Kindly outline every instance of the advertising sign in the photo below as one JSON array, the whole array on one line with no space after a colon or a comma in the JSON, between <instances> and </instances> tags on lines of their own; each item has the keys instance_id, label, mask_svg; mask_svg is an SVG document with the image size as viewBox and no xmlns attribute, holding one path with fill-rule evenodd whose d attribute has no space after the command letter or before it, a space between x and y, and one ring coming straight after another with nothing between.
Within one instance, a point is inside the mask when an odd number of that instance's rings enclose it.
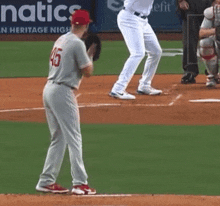
<instances>
[{"instance_id":1,"label":"advertising sign","mask_svg":"<svg viewBox=\"0 0 220 206\"><path fill-rule=\"evenodd\" d=\"M155 0L153 6L151 13L149 17L149 21L154 30L159 31L181 31L181 26L179 18L176 13L176 0Z\"/></svg>"},{"instance_id":2,"label":"advertising sign","mask_svg":"<svg viewBox=\"0 0 220 206\"><path fill-rule=\"evenodd\" d=\"M178 18L176 14L176 7L175 0L155 0L153 6L151 13L149 17L149 21L151 25L155 31L179 31L181 30L181 26ZM97 10L98 8L97 17L97 29L103 31L109 31L111 32L118 31L117 20L117 16L119 12L123 7L124 0L99 0L98 3Z\"/></svg>"},{"instance_id":3,"label":"advertising sign","mask_svg":"<svg viewBox=\"0 0 220 206\"><path fill-rule=\"evenodd\" d=\"M46 33L54 34L58 33L59 34L66 33L70 27L70 22L69 18L72 12L73 12L77 9L84 9L89 10L94 21L90 26L90 30L94 32L114 32L119 31L117 24L117 16L119 12L123 7L124 0L1 0L0 9L0 34L16 34L29 33L48 34ZM176 14L176 9L175 0L155 0L151 13L149 17L149 21L154 30L159 31L176 31L181 30L180 23Z\"/></svg>"},{"instance_id":4,"label":"advertising sign","mask_svg":"<svg viewBox=\"0 0 220 206\"><path fill-rule=\"evenodd\" d=\"M70 26L70 22L69 18L71 14L74 10L83 8L84 9L90 10L92 2L94 1L90 0L39 0L41 1L33 0L1 0L0 9L0 34L8 33L6 34L21 33L65 33L69 30Z\"/></svg>"}]
</instances>

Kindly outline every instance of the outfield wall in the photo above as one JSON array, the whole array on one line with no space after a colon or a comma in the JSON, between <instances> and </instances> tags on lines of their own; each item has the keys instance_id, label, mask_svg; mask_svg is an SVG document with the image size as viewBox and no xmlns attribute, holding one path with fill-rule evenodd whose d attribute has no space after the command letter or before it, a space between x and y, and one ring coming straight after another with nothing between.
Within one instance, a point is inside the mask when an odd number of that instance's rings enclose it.
<instances>
[{"instance_id":1,"label":"outfield wall","mask_svg":"<svg viewBox=\"0 0 220 206\"><path fill-rule=\"evenodd\" d=\"M118 12L122 9L124 0L42 0L38 1L34 0L1 0L0 9L0 34L60 34L65 33L69 30L70 24L69 18L72 12L77 9L86 9L90 11L93 22L90 27L90 30L97 33L104 32L118 32L117 17ZM177 32L181 31L181 25L177 15L176 14L176 9L175 0L155 0L149 20L152 26L155 31L173 31Z\"/></svg>"}]
</instances>

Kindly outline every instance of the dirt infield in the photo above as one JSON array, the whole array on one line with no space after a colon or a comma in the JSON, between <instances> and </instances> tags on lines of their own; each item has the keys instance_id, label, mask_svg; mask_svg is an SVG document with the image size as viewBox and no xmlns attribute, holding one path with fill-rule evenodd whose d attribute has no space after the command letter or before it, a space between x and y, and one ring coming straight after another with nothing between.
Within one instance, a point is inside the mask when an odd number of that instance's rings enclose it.
<instances>
[{"instance_id":1,"label":"dirt infield","mask_svg":"<svg viewBox=\"0 0 220 206\"><path fill-rule=\"evenodd\" d=\"M82 123L111 123L134 124L163 124L168 125L172 124L183 125L195 125L220 124L219 114L217 108L218 108L220 93L220 85L215 89L207 89L205 86L205 76L200 74L197 78L197 83L192 85L184 85L180 84L181 75L156 75L153 82L153 86L163 90L163 95L157 96L137 95L136 91L140 75L135 75L129 84L128 91L137 96L136 100L119 100L109 97L108 93L118 76L95 76L83 79L80 89L76 95L79 103L81 120ZM119 206L131 205L134 206L138 205L151 206L208 206L215 206L220 205L220 197L201 196L161 195L136 195L108 196L98 195L94 197L79 197L68 195L6 195L2 194L0 197L0 205L33 206L37 205L58 206L86 205ZM12 78L10 79L4 78L0 80L0 120L19 121L46 122L42 101L42 91L46 82L46 78ZM199 101L204 100L212 102L190 102L195 100Z\"/></svg>"},{"instance_id":2,"label":"dirt infield","mask_svg":"<svg viewBox=\"0 0 220 206\"><path fill-rule=\"evenodd\" d=\"M14 205L19 206L17 205L28 206L219 206L220 202L220 197L208 196L174 195L127 195L111 196L105 195L107 196L101 196L97 195L92 197L90 196L84 197L65 195L0 195L0 206L10 206Z\"/></svg>"},{"instance_id":3,"label":"dirt infield","mask_svg":"<svg viewBox=\"0 0 220 206\"><path fill-rule=\"evenodd\" d=\"M82 123L112 123L135 124L163 124L168 125L172 124L193 125L220 124L220 119L217 109L218 102L194 103L189 100L198 100L205 99L217 101L220 96L219 84L216 89L209 89L205 87L205 75L200 75L197 79L197 84L189 85L184 85L180 84L181 75L156 75L152 85L163 90L163 94L159 96L136 95L137 86L140 75L135 75L130 84L127 91L135 95L137 99L128 101L115 99L108 96L109 91L116 80L118 76L94 76L90 78L84 78L81 87L77 94L77 97L80 109ZM26 121L39 122L46 122L42 102L42 91L47 78L15 78L9 79L5 78L0 80L0 96L1 100L0 105L0 120Z\"/></svg>"}]
</instances>

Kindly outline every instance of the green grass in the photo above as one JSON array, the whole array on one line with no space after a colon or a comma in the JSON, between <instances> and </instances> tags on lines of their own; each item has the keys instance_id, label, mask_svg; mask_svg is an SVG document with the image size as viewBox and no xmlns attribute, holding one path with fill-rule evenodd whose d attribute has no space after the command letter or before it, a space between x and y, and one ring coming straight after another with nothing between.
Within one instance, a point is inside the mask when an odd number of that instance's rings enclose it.
<instances>
[{"instance_id":1,"label":"green grass","mask_svg":"<svg viewBox=\"0 0 220 206\"><path fill-rule=\"evenodd\" d=\"M218 136L220 130L220 126L171 126L149 125L90 125L82 124L84 162L89 176L89 183L98 190L98 193L132 193L155 194L188 194L219 195L219 175L220 167L219 163L220 149L219 151L220 140ZM1 121L0 124L0 165L1 169L0 182L0 193L26 193L35 194L35 186L42 170L45 158L50 141L47 124L43 123L7 122ZM1 53L0 62L0 77L46 77L48 74L48 61L53 42L0 42L0 49ZM126 46L123 41L103 41L103 47L100 59L95 65L95 75L112 74L119 74L129 54ZM157 72L160 73L182 73L181 64L181 56L173 57L162 57ZM71 183L70 166L67 152L65 157L59 177L58 182L67 187L71 187ZM182 48L181 41L161 41L160 43L162 48ZM143 59L136 73L141 73L143 69L144 61ZM200 63L202 70L204 64Z\"/></svg>"},{"instance_id":2,"label":"green grass","mask_svg":"<svg viewBox=\"0 0 220 206\"><path fill-rule=\"evenodd\" d=\"M219 126L171 126L149 125L86 125L82 125L84 159L89 178L89 183L98 190L99 193L132 193L155 194L184 194L219 195L219 174L220 166L219 162L220 150L219 151L220 140L218 136L220 130ZM1 169L0 182L1 182L0 193L35 193L35 186L41 173L49 143L49 132L46 123L26 123L0 122L1 147L0 152L1 159L0 160ZM59 177L58 182L67 187L71 187L70 165L69 164L68 155L66 154Z\"/></svg>"},{"instance_id":3,"label":"green grass","mask_svg":"<svg viewBox=\"0 0 220 206\"><path fill-rule=\"evenodd\" d=\"M0 64L1 68L0 73L0 77L16 77L43 76L47 76L48 72L48 69L50 50L53 44L53 42L0 42L0 53L1 51Z\"/></svg>"},{"instance_id":4,"label":"green grass","mask_svg":"<svg viewBox=\"0 0 220 206\"><path fill-rule=\"evenodd\" d=\"M48 74L48 67L49 57L53 42L47 42L0 42L0 53L1 51L0 64L1 68L0 73L0 77L46 77ZM129 53L125 44L123 41L103 41L102 44L103 44L102 51L99 61L94 63L95 67L94 75L110 74L114 74L118 75L122 69L125 62L129 55ZM157 73L182 73L181 62L181 56L176 56L174 57L162 57L158 67ZM182 44L181 41L161 41L160 43L162 48L182 48ZM136 74L142 73L146 57L141 63L136 72Z\"/></svg>"}]
</instances>

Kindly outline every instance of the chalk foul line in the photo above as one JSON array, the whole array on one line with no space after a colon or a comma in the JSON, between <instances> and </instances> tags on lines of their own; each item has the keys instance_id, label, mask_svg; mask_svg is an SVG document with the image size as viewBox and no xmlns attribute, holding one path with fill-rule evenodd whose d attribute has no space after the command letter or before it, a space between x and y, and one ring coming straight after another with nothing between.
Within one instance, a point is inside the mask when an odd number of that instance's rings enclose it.
<instances>
[{"instance_id":1,"label":"chalk foul line","mask_svg":"<svg viewBox=\"0 0 220 206\"><path fill-rule=\"evenodd\" d=\"M182 94L180 94L174 99L172 99L174 100L167 105L169 106L173 106L177 100L179 100L182 96Z\"/></svg>"},{"instance_id":2,"label":"chalk foul line","mask_svg":"<svg viewBox=\"0 0 220 206\"><path fill-rule=\"evenodd\" d=\"M162 107L173 106L174 104L182 95L178 95L171 103L167 104L127 104L105 103L91 103L87 104L85 103L79 104L79 108L87 108L104 107ZM43 106L38 108L26 108L14 109L10 109L0 110L0 113L15 112L32 111L44 110Z\"/></svg>"},{"instance_id":3,"label":"chalk foul line","mask_svg":"<svg viewBox=\"0 0 220 206\"><path fill-rule=\"evenodd\" d=\"M79 108L92 107L107 107L105 106L109 107L107 106L112 107L155 107L166 106L170 106L167 104L134 104L118 103L119 104L115 103L91 103L89 104L79 104Z\"/></svg>"},{"instance_id":4,"label":"chalk foul line","mask_svg":"<svg viewBox=\"0 0 220 206\"><path fill-rule=\"evenodd\" d=\"M189 100L189 102L196 103L213 103L220 102L220 99L196 99L194 100Z\"/></svg>"},{"instance_id":5,"label":"chalk foul line","mask_svg":"<svg viewBox=\"0 0 220 206\"><path fill-rule=\"evenodd\" d=\"M110 106L114 106L112 107L116 106L114 107L122 106L122 104L107 103L81 103L80 105L79 103L79 108L94 107L105 107L108 106L106 107Z\"/></svg>"},{"instance_id":6,"label":"chalk foul line","mask_svg":"<svg viewBox=\"0 0 220 206\"><path fill-rule=\"evenodd\" d=\"M16 109L12 109L0 110L0 113L13 112L19 112L28 111L32 111L37 110L35 111L39 110L43 110L45 109L41 107L39 108L26 108Z\"/></svg>"},{"instance_id":7,"label":"chalk foul line","mask_svg":"<svg viewBox=\"0 0 220 206\"><path fill-rule=\"evenodd\" d=\"M90 197L88 198L94 197L92 198L101 197L133 197L148 196L163 197L168 196L185 197L190 197L190 196L206 198L204 197L217 198L218 198L219 200L220 196L213 196L203 195L199 196L195 195L176 194L97 194L95 195L89 195L77 196L73 196L75 199L75 197L78 198L86 198ZM120 206L126 206L124 205L117 205ZM108 205L111 206L116 206L114 205Z\"/></svg>"},{"instance_id":8,"label":"chalk foul line","mask_svg":"<svg viewBox=\"0 0 220 206\"><path fill-rule=\"evenodd\" d=\"M128 107L145 106L155 107L162 106L169 106L165 104L122 104L106 103L91 103L89 104L79 104L79 108L89 108L106 107ZM14 109L10 109L0 110L0 113L15 112L33 111L44 110L44 108L42 107L38 107L40 108L28 108Z\"/></svg>"},{"instance_id":9,"label":"chalk foul line","mask_svg":"<svg viewBox=\"0 0 220 206\"><path fill-rule=\"evenodd\" d=\"M173 106L177 100L181 98L182 96L182 94L180 94L174 98L169 104L136 104L118 103L83 103L79 104L79 108L87 108L104 107L164 107ZM15 112L33 111L45 110L44 109L44 107L40 107L38 108L28 108L10 109L6 109L0 110L0 113ZM79 96L82 94L78 95Z\"/></svg>"},{"instance_id":10,"label":"chalk foul line","mask_svg":"<svg viewBox=\"0 0 220 206\"><path fill-rule=\"evenodd\" d=\"M82 197L130 197L135 195L131 194L97 194L95 195L86 195ZM79 198L83 196L77 196L75 197L79 197ZM123 206L122 204L121 206Z\"/></svg>"}]
</instances>

